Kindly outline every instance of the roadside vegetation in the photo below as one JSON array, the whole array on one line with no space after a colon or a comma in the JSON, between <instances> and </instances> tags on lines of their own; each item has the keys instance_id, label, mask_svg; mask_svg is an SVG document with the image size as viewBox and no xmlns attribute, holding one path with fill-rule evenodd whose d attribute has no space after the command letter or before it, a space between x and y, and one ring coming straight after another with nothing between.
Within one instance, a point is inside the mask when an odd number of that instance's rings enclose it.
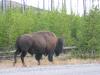
<instances>
[{"instance_id":1,"label":"roadside vegetation","mask_svg":"<svg viewBox=\"0 0 100 75\"><path fill-rule=\"evenodd\" d=\"M91 58L89 57L95 58L100 57L100 10L96 8L92 8L89 13L85 16L73 15L75 14L69 15L64 13L60 13L56 11L52 11L52 12L49 11L35 12L31 9L27 10L23 13L18 9L13 10L11 9L6 11L5 13L1 12L0 13L0 51L6 52L7 51L12 51L15 47L15 41L17 37L23 34L28 33L34 32L37 31L51 31L55 33L58 37L63 37L65 40L65 46L75 46L78 48L70 52L72 57Z\"/></svg>"}]
</instances>

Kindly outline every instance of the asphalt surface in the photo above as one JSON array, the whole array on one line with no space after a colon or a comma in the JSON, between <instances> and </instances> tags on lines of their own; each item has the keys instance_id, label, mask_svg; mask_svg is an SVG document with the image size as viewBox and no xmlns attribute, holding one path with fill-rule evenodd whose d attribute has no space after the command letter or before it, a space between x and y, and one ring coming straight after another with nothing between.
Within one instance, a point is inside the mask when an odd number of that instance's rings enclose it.
<instances>
[{"instance_id":1,"label":"asphalt surface","mask_svg":"<svg viewBox=\"0 0 100 75\"><path fill-rule=\"evenodd\" d=\"M100 64L80 64L76 65L62 65L56 66L56 65L42 66L29 67L17 68L2 69L0 69L0 75L100 75Z\"/></svg>"}]
</instances>

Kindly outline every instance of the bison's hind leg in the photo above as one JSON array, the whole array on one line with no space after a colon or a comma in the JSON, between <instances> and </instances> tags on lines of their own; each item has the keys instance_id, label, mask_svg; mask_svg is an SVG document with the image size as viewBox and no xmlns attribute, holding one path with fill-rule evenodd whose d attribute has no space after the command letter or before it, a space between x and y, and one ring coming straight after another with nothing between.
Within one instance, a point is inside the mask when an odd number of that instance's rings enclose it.
<instances>
[{"instance_id":1,"label":"bison's hind leg","mask_svg":"<svg viewBox=\"0 0 100 75\"><path fill-rule=\"evenodd\" d=\"M28 52L32 57L34 53L34 50L30 49L29 48Z\"/></svg>"},{"instance_id":2,"label":"bison's hind leg","mask_svg":"<svg viewBox=\"0 0 100 75\"><path fill-rule=\"evenodd\" d=\"M42 54L40 53L36 53L35 58L38 62L38 65L40 65L40 59L42 59Z\"/></svg>"},{"instance_id":3,"label":"bison's hind leg","mask_svg":"<svg viewBox=\"0 0 100 75\"><path fill-rule=\"evenodd\" d=\"M21 56L21 60L24 67L26 67L26 65L24 61L24 57L26 56L27 52L28 51L22 51Z\"/></svg>"},{"instance_id":4,"label":"bison's hind leg","mask_svg":"<svg viewBox=\"0 0 100 75\"><path fill-rule=\"evenodd\" d=\"M18 56L21 52L20 48L19 50L18 48L14 54L14 61L13 65L14 67L17 61L16 56L17 58L17 54Z\"/></svg>"}]
</instances>

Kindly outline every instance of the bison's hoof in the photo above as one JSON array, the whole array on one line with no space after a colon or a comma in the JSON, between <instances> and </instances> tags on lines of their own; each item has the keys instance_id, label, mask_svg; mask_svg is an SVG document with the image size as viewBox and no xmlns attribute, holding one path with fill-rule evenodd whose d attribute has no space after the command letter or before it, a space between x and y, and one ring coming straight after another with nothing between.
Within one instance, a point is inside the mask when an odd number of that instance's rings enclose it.
<instances>
[{"instance_id":1,"label":"bison's hoof","mask_svg":"<svg viewBox=\"0 0 100 75\"><path fill-rule=\"evenodd\" d=\"M37 64L40 65L40 63Z\"/></svg>"},{"instance_id":2,"label":"bison's hoof","mask_svg":"<svg viewBox=\"0 0 100 75\"><path fill-rule=\"evenodd\" d=\"M13 63L13 66L15 66L15 63Z\"/></svg>"},{"instance_id":3,"label":"bison's hoof","mask_svg":"<svg viewBox=\"0 0 100 75\"><path fill-rule=\"evenodd\" d=\"M27 67L28 66L24 64L23 67Z\"/></svg>"}]
</instances>

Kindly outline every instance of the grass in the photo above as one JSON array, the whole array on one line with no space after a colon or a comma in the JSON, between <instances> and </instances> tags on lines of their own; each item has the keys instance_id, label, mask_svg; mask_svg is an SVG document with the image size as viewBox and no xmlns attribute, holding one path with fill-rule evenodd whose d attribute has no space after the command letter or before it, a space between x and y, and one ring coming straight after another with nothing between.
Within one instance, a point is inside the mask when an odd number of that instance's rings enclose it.
<instances>
[{"instance_id":1,"label":"grass","mask_svg":"<svg viewBox=\"0 0 100 75\"><path fill-rule=\"evenodd\" d=\"M41 65L40 66L54 65L61 65L74 64L87 64L96 63L100 63L100 59L83 59L69 58L67 59L65 55L62 55L58 57L54 57L54 61L55 62L51 63L47 60L47 57L43 57L43 59L41 61ZM0 63L0 69L5 68L14 68L13 64L13 60L1 60ZM28 68L29 67L38 66L37 63L37 61L33 58L35 57L25 57L25 62ZM15 68L18 67L23 67L21 61L19 57L18 60L16 64Z\"/></svg>"}]
</instances>

